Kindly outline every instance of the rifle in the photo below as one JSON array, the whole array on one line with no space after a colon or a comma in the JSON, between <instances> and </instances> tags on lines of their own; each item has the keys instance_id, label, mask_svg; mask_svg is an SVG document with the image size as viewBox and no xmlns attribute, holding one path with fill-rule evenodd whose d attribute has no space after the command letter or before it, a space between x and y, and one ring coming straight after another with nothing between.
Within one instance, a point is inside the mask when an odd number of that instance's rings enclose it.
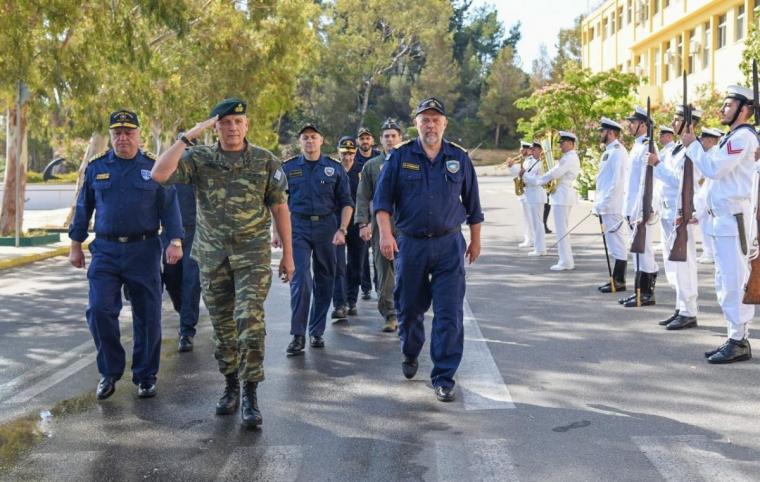
<instances>
[{"instance_id":1,"label":"rifle","mask_svg":"<svg viewBox=\"0 0 760 482\"><path fill-rule=\"evenodd\" d=\"M750 262L750 270L749 277L745 286L745 291L742 302L744 304L760 304L760 257L757 251L757 244L760 243L760 232L759 232L754 243L755 252ZM758 76L757 61L753 59L753 78L754 116L754 126L760 125L760 104L758 100L759 91L758 86ZM755 209L755 221L756 230L760 231L758 228L760 225L760 210L757 205L760 200L760 181L756 180L757 184L757 192L753 208Z\"/></svg>"},{"instance_id":2,"label":"rifle","mask_svg":"<svg viewBox=\"0 0 760 482\"><path fill-rule=\"evenodd\" d=\"M670 251L669 260L676 262L683 262L687 261L688 225L693 216L694 210L694 170L692 160L686 155L684 160L682 180L680 217L682 222L676 226L676 237L673 245ZM684 70L683 81L683 122L679 130L679 136L685 129L688 131L692 126L692 108L687 101L687 77Z\"/></svg>"},{"instance_id":3,"label":"rifle","mask_svg":"<svg viewBox=\"0 0 760 482\"><path fill-rule=\"evenodd\" d=\"M652 205L653 191L653 167L647 164L646 168L644 186L642 198L642 218L637 223L633 240L630 251L633 253L641 254L645 252L646 229L646 225L653 211ZM650 98L647 98L647 132L649 152L650 154L654 152L653 128L653 124L651 120L651 109Z\"/></svg>"}]
</instances>

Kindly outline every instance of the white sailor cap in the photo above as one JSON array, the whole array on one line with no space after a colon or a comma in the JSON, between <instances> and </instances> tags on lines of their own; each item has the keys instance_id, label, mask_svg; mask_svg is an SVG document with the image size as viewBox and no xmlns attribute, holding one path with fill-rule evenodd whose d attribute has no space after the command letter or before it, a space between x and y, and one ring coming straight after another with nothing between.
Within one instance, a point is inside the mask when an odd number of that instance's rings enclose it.
<instances>
[{"instance_id":1,"label":"white sailor cap","mask_svg":"<svg viewBox=\"0 0 760 482\"><path fill-rule=\"evenodd\" d=\"M648 122L649 120L646 110L640 106L636 106L633 114L626 118L630 121L637 120L645 122Z\"/></svg>"},{"instance_id":2,"label":"white sailor cap","mask_svg":"<svg viewBox=\"0 0 760 482\"><path fill-rule=\"evenodd\" d=\"M702 128L700 137L706 137L721 138L724 134L724 132L718 129L714 128Z\"/></svg>"},{"instance_id":3,"label":"white sailor cap","mask_svg":"<svg viewBox=\"0 0 760 482\"><path fill-rule=\"evenodd\" d=\"M622 130L622 126L618 123L608 118L604 117L602 117L600 121L600 125L599 130L608 129L610 129L618 131Z\"/></svg>"},{"instance_id":4,"label":"white sailor cap","mask_svg":"<svg viewBox=\"0 0 760 482\"><path fill-rule=\"evenodd\" d=\"M659 126L660 135L661 134L675 134L674 130L671 128L667 126Z\"/></svg>"},{"instance_id":5,"label":"white sailor cap","mask_svg":"<svg viewBox=\"0 0 760 482\"><path fill-rule=\"evenodd\" d=\"M736 85L731 85L727 87L726 94L726 98L730 98L746 102L754 100L753 90L742 86Z\"/></svg>"},{"instance_id":6,"label":"white sailor cap","mask_svg":"<svg viewBox=\"0 0 760 482\"><path fill-rule=\"evenodd\" d=\"M567 131L559 131L559 137L560 141L565 140L572 140L573 142L577 142L577 138L575 134Z\"/></svg>"},{"instance_id":7,"label":"white sailor cap","mask_svg":"<svg viewBox=\"0 0 760 482\"><path fill-rule=\"evenodd\" d=\"M519 142L522 149L528 149L532 147L532 143L523 140Z\"/></svg>"},{"instance_id":8,"label":"white sailor cap","mask_svg":"<svg viewBox=\"0 0 760 482\"><path fill-rule=\"evenodd\" d=\"M534 140L532 143L532 147L534 148L543 149L543 147L540 141L538 140Z\"/></svg>"},{"instance_id":9,"label":"white sailor cap","mask_svg":"<svg viewBox=\"0 0 760 482\"><path fill-rule=\"evenodd\" d=\"M699 120L701 119L703 115L703 111L699 109L695 108L692 108L692 118ZM684 113L684 109L682 104L680 104L676 106L676 115L682 117Z\"/></svg>"}]
</instances>

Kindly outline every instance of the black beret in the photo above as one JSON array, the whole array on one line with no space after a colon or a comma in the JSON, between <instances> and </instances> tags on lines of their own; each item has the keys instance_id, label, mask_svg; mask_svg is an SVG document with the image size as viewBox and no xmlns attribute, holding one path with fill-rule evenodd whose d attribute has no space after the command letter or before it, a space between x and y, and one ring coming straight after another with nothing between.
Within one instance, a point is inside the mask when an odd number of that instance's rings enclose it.
<instances>
[{"instance_id":1,"label":"black beret","mask_svg":"<svg viewBox=\"0 0 760 482\"><path fill-rule=\"evenodd\" d=\"M132 129L135 129L139 127L139 120L137 114L133 112L124 110L119 110L110 114L109 129L120 127L124 127Z\"/></svg>"},{"instance_id":2,"label":"black beret","mask_svg":"<svg viewBox=\"0 0 760 482\"><path fill-rule=\"evenodd\" d=\"M246 113L247 105L243 100L236 98L227 98L218 103L211 111L210 116L211 117L218 115L220 119L228 115L240 115Z\"/></svg>"},{"instance_id":3,"label":"black beret","mask_svg":"<svg viewBox=\"0 0 760 482\"><path fill-rule=\"evenodd\" d=\"M401 132L401 127L395 119L389 118L384 121L384 122L381 126L381 131L383 131L391 129L398 130L396 131Z\"/></svg>"},{"instance_id":4,"label":"black beret","mask_svg":"<svg viewBox=\"0 0 760 482\"><path fill-rule=\"evenodd\" d=\"M356 147L356 142L354 138L350 136L344 136L339 139L338 147L339 151L344 152L355 152L357 148Z\"/></svg>"},{"instance_id":5,"label":"black beret","mask_svg":"<svg viewBox=\"0 0 760 482\"><path fill-rule=\"evenodd\" d=\"M316 132L321 135L322 134L321 132L314 123L305 123L298 132L299 137L304 131L305 131L310 129L315 131Z\"/></svg>"},{"instance_id":6,"label":"black beret","mask_svg":"<svg viewBox=\"0 0 760 482\"><path fill-rule=\"evenodd\" d=\"M445 116L445 111L443 103L439 100L433 97L420 101L416 110L415 116L427 110L434 110Z\"/></svg>"}]
</instances>

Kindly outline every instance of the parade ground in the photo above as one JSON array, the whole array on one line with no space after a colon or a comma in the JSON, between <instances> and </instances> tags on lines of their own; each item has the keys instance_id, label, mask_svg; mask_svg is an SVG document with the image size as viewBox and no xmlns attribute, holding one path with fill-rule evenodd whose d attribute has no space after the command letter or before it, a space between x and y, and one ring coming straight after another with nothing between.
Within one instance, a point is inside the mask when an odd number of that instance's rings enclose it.
<instances>
[{"instance_id":1,"label":"parade ground","mask_svg":"<svg viewBox=\"0 0 760 482\"><path fill-rule=\"evenodd\" d=\"M706 364L703 352L722 343L726 330L713 289L713 265L699 265L699 328L669 333L656 323L673 313L674 291L668 287L661 267L656 306L637 309L621 308L615 294L602 295L595 288L608 280L597 217L588 217L572 236L576 270L552 273L556 249L537 259L516 245L522 240L521 212L510 177L487 175L481 169L480 188L484 217L481 258L467 269L464 358L457 375L456 402L438 403L429 382L431 363L425 348L416 378L404 379L397 335L380 332L383 323L373 301L359 301L359 315L327 327L324 349L307 348L304 356L285 357L290 327L289 288L275 278L266 305L266 378L257 391L264 421L261 430L243 430L238 414L218 417L213 410L225 382L214 359L209 319L204 306L193 353L176 353L178 318L164 299L164 345L155 398L138 399L128 371L110 399L96 403L95 348L86 324L87 278L62 255L0 272L0 420L4 431L40 429L43 434L0 474L1 480L132 481L258 480L265 481L742 481L759 480L760 462L760 361L718 366ZM131 325L128 303L121 316L122 340L131 352ZM592 205L582 202L572 211L570 227L583 219ZM549 247L557 240L553 234L547 237ZM629 292L634 282L629 264Z\"/></svg>"}]
</instances>

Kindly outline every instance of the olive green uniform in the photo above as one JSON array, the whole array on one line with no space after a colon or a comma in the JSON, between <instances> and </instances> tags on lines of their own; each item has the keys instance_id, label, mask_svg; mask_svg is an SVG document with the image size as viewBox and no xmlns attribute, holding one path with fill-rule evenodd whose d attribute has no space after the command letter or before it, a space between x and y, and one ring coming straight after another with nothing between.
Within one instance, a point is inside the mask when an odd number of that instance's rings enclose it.
<instances>
[{"instance_id":1,"label":"olive green uniform","mask_svg":"<svg viewBox=\"0 0 760 482\"><path fill-rule=\"evenodd\" d=\"M192 183L197 201L197 232L191 255L200 265L202 291L205 304L208 308L214 331L215 354L221 373L227 375L238 371L242 381L257 382L264 379L263 367L265 330L264 315L264 302L271 285L270 207L286 203L287 180L274 155L262 148L248 144L242 153L224 153L218 145L197 146L186 149L175 172L168 183Z\"/></svg>"},{"instance_id":2,"label":"olive green uniform","mask_svg":"<svg viewBox=\"0 0 760 482\"><path fill-rule=\"evenodd\" d=\"M356 210L354 220L355 224L365 224L372 223L372 236L371 241L375 268L378 276L378 310L386 320L396 317L393 299L393 293L395 285L395 263L385 258L380 251L379 244L379 231L376 220L371 211L371 202L374 196L375 190L381 171L386 159L386 154L382 153L365 163L362 169L356 197ZM392 227L395 234L395 227L391 219Z\"/></svg>"}]
</instances>

